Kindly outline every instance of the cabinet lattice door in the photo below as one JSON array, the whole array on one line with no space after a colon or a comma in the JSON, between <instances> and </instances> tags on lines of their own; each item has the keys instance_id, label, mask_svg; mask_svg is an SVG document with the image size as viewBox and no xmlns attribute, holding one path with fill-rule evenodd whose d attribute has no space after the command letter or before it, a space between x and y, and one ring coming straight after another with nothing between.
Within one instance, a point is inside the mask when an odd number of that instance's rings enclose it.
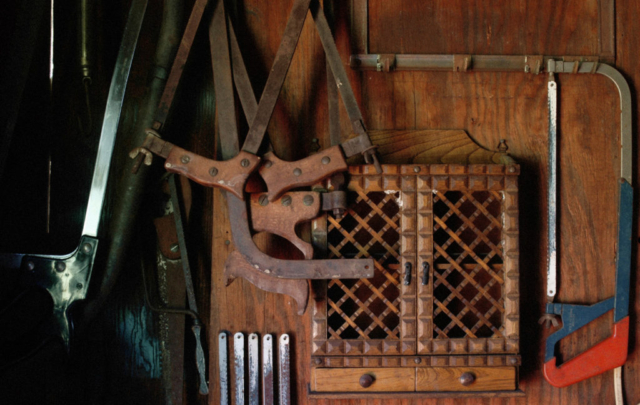
<instances>
[{"instance_id":1,"label":"cabinet lattice door","mask_svg":"<svg viewBox=\"0 0 640 405\"><path fill-rule=\"evenodd\" d=\"M351 166L348 187L349 210L340 218L327 215L327 255L334 259L373 257L377 266L372 279L332 280L316 285L317 300L313 314L312 360L315 376L322 376L322 368L412 367L426 375L435 372L433 367L448 367L452 375L462 371L456 367L491 367L500 375L507 374L515 387L515 366L519 365L518 346L518 276L517 165L384 165L382 175L369 166Z\"/></svg>"}]
</instances>

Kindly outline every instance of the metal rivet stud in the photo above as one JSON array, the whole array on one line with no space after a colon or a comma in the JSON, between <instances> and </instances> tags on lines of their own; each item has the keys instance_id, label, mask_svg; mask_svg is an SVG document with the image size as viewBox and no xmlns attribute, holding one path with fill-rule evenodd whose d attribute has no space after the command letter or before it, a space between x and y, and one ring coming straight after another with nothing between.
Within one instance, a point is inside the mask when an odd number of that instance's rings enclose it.
<instances>
[{"instance_id":1,"label":"metal rivet stud","mask_svg":"<svg viewBox=\"0 0 640 405\"><path fill-rule=\"evenodd\" d=\"M317 365L321 365L322 363L322 359L318 358L316 358L315 357L314 362Z\"/></svg>"},{"instance_id":2,"label":"metal rivet stud","mask_svg":"<svg viewBox=\"0 0 640 405\"><path fill-rule=\"evenodd\" d=\"M56 262L55 266L55 270L60 273L66 270L66 264L63 262Z\"/></svg>"},{"instance_id":3,"label":"metal rivet stud","mask_svg":"<svg viewBox=\"0 0 640 405\"><path fill-rule=\"evenodd\" d=\"M258 201L261 206L265 206L269 203L267 195L261 195L258 200Z\"/></svg>"},{"instance_id":4,"label":"metal rivet stud","mask_svg":"<svg viewBox=\"0 0 640 405\"><path fill-rule=\"evenodd\" d=\"M31 271L35 270L35 263L32 261L28 261L26 265L28 270Z\"/></svg>"},{"instance_id":5,"label":"metal rivet stud","mask_svg":"<svg viewBox=\"0 0 640 405\"><path fill-rule=\"evenodd\" d=\"M264 167L266 168L270 168L273 164L273 162L268 160L264 163Z\"/></svg>"},{"instance_id":6,"label":"metal rivet stud","mask_svg":"<svg viewBox=\"0 0 640 405\"><path fill-rule=\"evenodd\" d=\"M311 195L305 195L304 199L303 197L303 202L305 206L309 206L313 204L314 202L314 197Z\"/></svg>"},{"instance_id":7,"label":"metal rivet stud","mask_svg":"<svg viewBox=\"0 0 640 405\"><path fill-rule=\"evenodd\" d=\"M413 171L416 173L420 172L421 168L418 166L414 166Z\"/></svg>"},{"instance_id":8,"label":"metal rivet stud","mask_svg":"<svg viewBox=\"0 0 640 405\"><path fill-rule=\"evenodd\" d=\"M248 167L250 163L248 159L242 159L241 162L241 166L246 168L247 167Z\"/></svg>"},{"instance_id":9,"label":"metal rivet stud","mask_svg":"<svg viewBox=\"0 0 640 405\"><path fill-rule=\"evenodd\" d=\"M188 164L190 162L191 158L187 155L182 155L180 159L183 164Z\"/></svg>"},{"instance_id":10,"label":"metal rivet stud","mask_svg":"<svg viewBox=\"0 0 640 405\"><path fill-rule=\"evenodd\" d=\"M209 171L209 173L212 177L217 175L218 173L218 169L215 167L211 167Z\"/></svg>"},{"instance_id":11,"label":"metal rivet stud","mask_svg":"<svg viewBox=\"0 0 640 405\"><path fill-rule=\"evenodd\" d=\"M292 202L292 200L291 196L287 195L286 195L282 198L281 202L283 206L290 206Z\"/></svg>"},{"instance_id":12,"label":"metal rivet stud","mask_svg":"<svg viewBox=\"0 0 640 405\"><path fill-rule=\"evenodd\" d=\"M516 172L516 168L512 166L510 167L509 168L509 173L514 173Z\"/></svg>"},{"instance_id":13,"label":"metal rivet stud","mask_svg":"<svg viewBox=\"0 0 640 405\"><path fill-rule=\"evenodd\" d=\"M420 364L422 361L422 359L418 357L414 358L414 363L416 364Z\"/></svg>"},{"instance_id":14,"label":"metal rivet stud","mask_svg":"<svg viewBox=\"0 0 640 405\"><path fill-rule=\"evenodd\" d=\"M82 252L86 254L87 254L91 253L92 249L92 245L90 243L86 243L82 245Z\"/></svg>"},{"instance_id":15,"label":"metal rivet stud","mask_svg":"<svg viewBox=\"0 0 640 405\"><path fill-rule=\"evenodd\" d=\"M300 176L302 173L301 169L297 168L295 170L294 168L293 174L296 176Z\"/></svg>"},{"instance_id":16,"label":"metal rivet stud","mask_svg":"<svg viewBox=\"0 0 640 405\"><path fill-rule=\"evenodd\" d=\"M77 283L76 285L77 289L81 289L83 288L83 284L81 283Z\"/></svg>"},{"instance_id":17,"label":"metal rivet stud","mask_svg":"<svg viewBox=\"0 0 640 405\"><path fill-rule=\"evenodd\" d=\"M330 163L331 160L329 156L326 156L321 159L321 163L325 165Z\"/></svg>"}]
</instances>

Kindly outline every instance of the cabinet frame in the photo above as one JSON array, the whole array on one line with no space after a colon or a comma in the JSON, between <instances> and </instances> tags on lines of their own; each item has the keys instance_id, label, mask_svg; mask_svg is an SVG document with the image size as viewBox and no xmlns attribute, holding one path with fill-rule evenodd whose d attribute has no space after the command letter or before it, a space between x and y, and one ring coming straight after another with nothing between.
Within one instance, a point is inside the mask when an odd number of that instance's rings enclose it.
<instances>
[{"instance_id":1,"label":"cabinet frame","mask_svg":"<svg viewBox=\"0 0 640 405\"><path fill-rule=\"evenodd\" d=\"M353 166L349 168L349 190L362 192L383 191L399 193L399 222L398 279L400 309L399 314L399 335L397 339L341 339L327 337L327 287L330 282L319 282L314 285L316 300L312 313L312 368L405 367L423 368L434 367L512 367L520 365L519 346L519 269L518 184L519 166L515 164L416 164L412 165L383 165L383 173L377 174L372 166ZM504 309L500 330L501 337L470 337L438 339L434 337L433 315L434 295L434 192L445 193L450 191L459 191L465 193L490 192L501 197L501 212L499 220L501 227L501 300ZM413 270L410 285L403 284L403 272L408 264ZM429 263L428 284L422 284L422 263Z\"/></svg>"}]
</instances>

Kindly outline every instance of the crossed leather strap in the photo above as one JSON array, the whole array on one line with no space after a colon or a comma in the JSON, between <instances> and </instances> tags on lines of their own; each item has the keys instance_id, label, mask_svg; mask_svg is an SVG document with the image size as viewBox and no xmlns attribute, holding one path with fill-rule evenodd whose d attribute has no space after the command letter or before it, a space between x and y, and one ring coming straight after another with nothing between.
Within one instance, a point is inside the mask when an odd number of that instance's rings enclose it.
<instances>
[{"instance_id":1,"label":"crossed leather strap","mask_svg":"<svg viewBox=\"0 0 640 405\"><path fill-rule=\"evenodd\" d=\"M212 160L188 151L161 139L159 133L164 124L186 60L205 7L208 0L197 0L194 6L152 126L143 145L129 153L135 159L134 172L142 161L150 166L153 154L166 158L165 170L183 175L204 186L221 188L225 192L236 251L230 254L225 265L225 276L228 285L235 277L243 277L263 290L291 295L298 304L298 314L304 313L309 295L308 279L355 278L373 277L374 263L372 258L341 260L313 260L313 248L295 234L295 225L319 216L321 210L342 210L347 207L345 191L326 193L289 190L315 184L347 169L346 157L360 154L381 173L381 168L363 124L363 119L336 47L325 15L317 0L295 0L282 40L259 102L256 101L231 22L226 16L223 1L217 1L209 31L222 157L225 161ZM356 137L296 162L286 162L276 156L269 145L262 159L257 154L262 145L266 130L293 56L307 13L310 9L327 58L327 62L345 106ZM282 260L271 257L258 249L252 239L250 225L257 231L266 231L286 238L301 250L306 260ZM236 120L233 83L250 126L245 141L240 149ZM247 202L244 190L247 180L256 170L262 177L268 189L266 193L251 195Z\"/></svg>"}]
</instances>

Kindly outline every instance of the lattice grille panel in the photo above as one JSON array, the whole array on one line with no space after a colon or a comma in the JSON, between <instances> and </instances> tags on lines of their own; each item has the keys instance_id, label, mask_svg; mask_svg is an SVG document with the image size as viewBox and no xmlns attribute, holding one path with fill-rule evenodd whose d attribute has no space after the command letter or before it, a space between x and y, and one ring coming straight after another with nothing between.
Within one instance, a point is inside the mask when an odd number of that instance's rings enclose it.
<instances>
[{"instance_id":1,"label":"lattice grille panel","mask_svg":"<svg viewBox=\"0 0 640 405\"><path fill-rule=\"evenodd\" d=\"M344 280L330 280L327 287L327 339L399 339L400 288L399 260L400 240L400 207L398 203L400 192L368 192L359 191L348 194L354 202L341 220L329 215L328 238L329 257L334 258L358 258L373 257L375 261L374 277L370 279Z\"/></svg>"},{"instance_id":2,"label":"lattice grille panel","mask_svg":"<svg viewBox=\"0 0 640 405\"><path fill-rule=\"evenodd\" d=\"M468 337L473 338L503 337L504 300L503 295L504 278L503 273L502 224L503 198L501 191L443 191L433 190L433 214L434 268L432 273L433 281L433 337L439 339Z\"/></svg>"}]
</instances>

